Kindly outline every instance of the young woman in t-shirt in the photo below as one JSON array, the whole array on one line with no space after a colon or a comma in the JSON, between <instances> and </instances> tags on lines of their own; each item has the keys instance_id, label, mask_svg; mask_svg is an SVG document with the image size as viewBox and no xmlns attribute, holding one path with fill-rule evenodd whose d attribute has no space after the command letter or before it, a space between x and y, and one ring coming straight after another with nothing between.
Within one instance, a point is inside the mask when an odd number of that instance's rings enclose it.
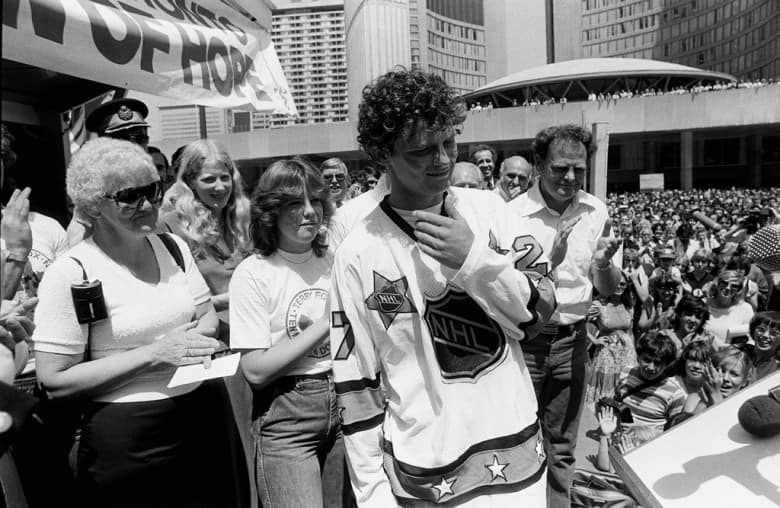
<instances>
[{"instance_id":1,"label":"young woman in t-shirt","mask_svg":"<svg viewBox=\"0 0 780 508\"><path fill-rule=\"evenodd\" d=\"M305 161L294 159L279 161L271 165L261 177L252 199L252 234L259 254L248 257L236 269L229 285L232 348L244 350L240 368L254 391L252 434L255 442L257 484L263 506L286 507L317 506L341 506L343 502L344 451L331 367L328 333L328 305L333 255L325 242L324 229L333 213L328 191L317 170ZM336 475L335 479L325 479L324 475Z\"/></svg>"},{"instance_id":2,"label":"young woman in t-shirt","mask_svg":"<svg viewBox=\"0 0 780 508\"><path fill-rule=\"evenodd\" d=\"M211 301L219 317L218 339L229 346L229 317L228 284L235 268L252 250L249 232L250 203L243 190L241 175L224 147L212 140L200 139L185 146L176 162L176 181L165 194L158 223L159 231L175 233L186 241L192 251L195 262L211 292ZM252 439L249 433L251 406L251 391L241 375L207 381L205 385L222 404L203 414L214 419L226 431L212 437L205 442L230 457L233 467L214 472L214 482L229 486L230 497L223 500L225 506L249 506L250 476L253 462Z\"/></svg>"}]
</instances>

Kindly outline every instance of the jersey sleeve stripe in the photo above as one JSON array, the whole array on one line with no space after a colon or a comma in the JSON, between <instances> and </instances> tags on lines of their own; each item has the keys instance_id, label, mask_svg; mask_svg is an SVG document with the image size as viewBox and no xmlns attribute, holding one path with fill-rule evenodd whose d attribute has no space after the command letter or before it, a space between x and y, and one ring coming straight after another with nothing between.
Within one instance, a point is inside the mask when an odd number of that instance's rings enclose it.
<instances>
[{"instance_id":1,"label":"jersey sleeve stripe","mask_svg":"<svg viewBox=\"0 0 780 508\"><path fill-rule=\"evenodd\" d=\"M383 412L368 419L352 422L354 423L342 423L341 429L344 434L348 436L353 434L379 426L384 420L384 412Z\"/></svg>"},{"instance_id":2,"label":"jersey sleeve stripe","mask_svg":"<svg viewBox=\"0 0 780 508\"><path fill-rule=\"evenodd\" d=\"M365 390L347 393L338 395L339 405L344 408L342 415L342 423L348 424L357 421L368 419L373 417L378 413L384 413L384 397L380 388L369 390Z\"/></svg>"},{"instance_id":3,"label":"jersey sleeve stripe","mask_svg":"<svg viewBox=\"0 0 780 508\"><path fill-rule=\"evenodd\" d=\"M338 395L365 390L373 390L379 388L380 384L380 374L377 372L374 378L363 378L356 380L344 381L335 383L335 390Z\"/></svg>"}]
</instances>

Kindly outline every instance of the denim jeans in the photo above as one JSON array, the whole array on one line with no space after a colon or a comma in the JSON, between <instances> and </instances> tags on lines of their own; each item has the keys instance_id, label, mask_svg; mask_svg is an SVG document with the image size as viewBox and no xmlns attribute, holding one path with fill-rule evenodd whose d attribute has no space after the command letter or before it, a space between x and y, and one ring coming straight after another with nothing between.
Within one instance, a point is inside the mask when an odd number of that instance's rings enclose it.
<instances>
[{"instance_id":1,"label":"denim jeans","mask_svg":"<svg viewBox=\"0 0 780 508\"><path fill-rule=\"evenodd\" d=\"M281 378L263 392L255 392L255 409L252 428L255 447L255 466L258 492L263 508L308 508L349 506L352 494L346 474L343 438L341 432L336 398L332 376L322 379L289 376Z\"/></svg>"},{"instance_id":2,"label":"denim jeans","mask_svg":"<svg viewBox=\"0 0 780 508\"><path fill-rule=\"evenodd\" d=\"M587 340L584 321L580 321L571 332L554 335L540 335L521 344L527 366L533 382L539 407L538 412L544 435L548 469L547 477L548 491L548 508L566 508L570 507L569 492L575 459L574 454L588 373Z\"/></svg>"}]
</instances>

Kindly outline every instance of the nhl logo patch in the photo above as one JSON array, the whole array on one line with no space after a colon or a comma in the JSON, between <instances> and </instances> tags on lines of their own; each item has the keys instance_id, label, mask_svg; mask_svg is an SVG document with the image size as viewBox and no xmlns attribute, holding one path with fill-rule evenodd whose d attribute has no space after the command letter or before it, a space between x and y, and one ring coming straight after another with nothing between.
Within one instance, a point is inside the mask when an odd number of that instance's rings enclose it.
<instances>
[{"instance_id":1,"label":"nhl logo patch","mask_svg":"<svg viewBox=\"0 0 780 508\"><path fill-rule=\"evenodd\" d=\"M479 305L465 292L448 286L441 297L426 300L426 307L423 317L432 338L434 351L444 380L457 380L474 379L501 360L505 356L506 346L506 337L501 327L485 313Z\"/></svg>"},{"instance_id":2,"label":"nhl logo patch","mask_svg":"<svg viewBox=\"0 0 780 508\"><path fill-rule=\"evenodd\" d=\"M133 114L132 110L125 105L121 105L119 109L117 115L118 113L118 116L121 120L126 121L130 120L133 118Z\"/></svg>"},{"instance_id":3,"label":"nhl logo patch","mask_svg":"<svg viewBox=\"0 0 780 508\"><path fill-rule=\"evenodd\" d=\"M377 311L386 330L387 330L395 318L398 313L417 313L417 310L408 294L408 283L406 277L404 276L396 280L391 280L374 271L374 291L365 301L368 309Z\"/></svg>"},{"instance_id":4,"label":"nhl logo patch","mask_svg":"<svg viewBox=\"0 0 780 508\"><path fill-rule=\"evenodd\" d=\"M388 291L384 292L380 292L375 295L375 299L378 303L379 311L383 313L395 313L400 309L404 301L404 297L397 292L394 287L390 287Z\"/></svg>"}]
</instances>

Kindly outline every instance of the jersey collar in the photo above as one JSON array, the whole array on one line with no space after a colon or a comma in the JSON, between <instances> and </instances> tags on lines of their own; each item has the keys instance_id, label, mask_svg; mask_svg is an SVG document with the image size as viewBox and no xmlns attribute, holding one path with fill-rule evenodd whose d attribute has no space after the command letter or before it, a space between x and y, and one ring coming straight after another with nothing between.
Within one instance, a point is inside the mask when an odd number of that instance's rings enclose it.
<instances>
[{"instance_id":1,"label":"jersey collar","mask_svg":"<svg viewBox=\"0 0 780 508\"><path fill-rule=\"evenodd\" d=\"M417 241L416 236L414 232L414 228L407 222L393 209L389 203L390 194L387 194L382 200L379 205L380 209L406 234L414 241ZM445 191L443 195L440 215L447 217L447 214L444 208L444 203L447 197L447 191Z\"/></svg>"}]
</instances>

